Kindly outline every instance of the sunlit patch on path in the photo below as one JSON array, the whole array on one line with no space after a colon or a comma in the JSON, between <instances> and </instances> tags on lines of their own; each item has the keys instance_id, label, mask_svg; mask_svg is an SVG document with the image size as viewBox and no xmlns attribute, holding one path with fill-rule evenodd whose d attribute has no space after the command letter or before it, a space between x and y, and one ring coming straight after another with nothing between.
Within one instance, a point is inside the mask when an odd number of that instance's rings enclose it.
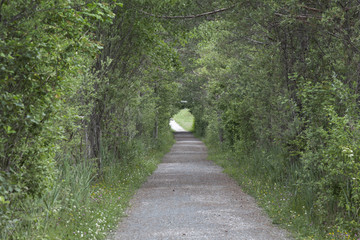
<instances>
[{"instance_id":1,"label":"sunlit patch on path","mask_svg":"<svg viewBox=\"0 0 360 240\"><path fill-rule=\"evenodd\" d=\"M141 240L152 239L245 239L287 239L287 233L274 226L256 205L253 198L243 193L238 185L223 173L221 168L207 160L207 150L204 144L190 133L182 131L175 133L176 142L171 151L164 157L162 162L154 173L136 194L127 213L129 215L120 224L118 230L108 239L137 239Z\"/></svg>"}]
</instances>

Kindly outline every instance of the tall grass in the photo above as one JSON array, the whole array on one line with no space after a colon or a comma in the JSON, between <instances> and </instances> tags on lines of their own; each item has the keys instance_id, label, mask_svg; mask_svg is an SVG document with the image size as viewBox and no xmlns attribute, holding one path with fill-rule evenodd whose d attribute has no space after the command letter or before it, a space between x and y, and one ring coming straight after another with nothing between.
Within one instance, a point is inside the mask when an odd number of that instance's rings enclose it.
<instances>
[{"instance_id":1,"label":"tall grass","mask_svg":"<svg viewBox=\"0 0 360 240\"><path fill-rule=\"evenodd\" d=\"M0 229L1 239L104 239L109 232L116 227L135 191L156 168L162 157L170 148L174 141L171 132L161 137L161 144L156 148L148 149L140 142L134 142L133 147L134 153L129 161L120 161L112 157L109 153L103 152L104 165L102 177L97 176L96 164L89 160L76 164L63 156L58 167L58 174L57 179L52 188L41 197L25 201L13 207L17 209L17 216L10 216L15 220L5 229Z\"/></svg>"}]
</instances>

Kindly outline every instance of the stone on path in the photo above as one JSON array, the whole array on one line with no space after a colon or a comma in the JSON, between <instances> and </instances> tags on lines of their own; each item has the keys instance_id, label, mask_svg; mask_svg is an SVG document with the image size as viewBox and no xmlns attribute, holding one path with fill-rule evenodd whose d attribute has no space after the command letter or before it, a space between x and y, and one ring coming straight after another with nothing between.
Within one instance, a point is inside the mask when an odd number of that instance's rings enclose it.
<instances>
[{"instance_id":1,"label":"stone on path","mask_svg":"<svg viewBox=\"0 0 360 240\"><path fill-rule=\"evenodd\" d=\"M108 239L124 240L197 239L242 239L246 240L255 239L289 239L286 232L273 225L256 204L253 198L245 194L235 182L222 172L222 168L207 160L207 151L205 145L190 133L184 132L175 133L176 143L153 174L135 195L127 212L128 216L123 219L115 233L111 235Z\"/></svg>"}]
</instances>

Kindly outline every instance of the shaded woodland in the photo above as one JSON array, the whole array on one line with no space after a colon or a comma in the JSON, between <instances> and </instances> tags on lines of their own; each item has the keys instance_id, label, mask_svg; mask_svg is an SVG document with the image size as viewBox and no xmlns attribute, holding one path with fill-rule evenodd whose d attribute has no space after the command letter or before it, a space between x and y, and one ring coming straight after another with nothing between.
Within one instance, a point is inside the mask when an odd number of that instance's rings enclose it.
<instances>
[{"instance_id":1,"label":"shaded woodland","mask_svg":"<svg viewBox=\"0 0 360 240\"><path fill-rule=\"evenodd\" d=\"M74 206L85 206L97 190L91 186L103 182L111 182L117 168L126 168L129 172L148 167L139 161L172 141L168 124L170 118L181 108L187 107L195 117L195 133L209 144L229 153L227 160L240 166L251 175L272 187L281 186L289 193L288 207L310 223L346 233L343 239L355 239L360 230L360 124L359 120L360 60L360 2L353 0L344 1L306 0L243 1L227 0L214 1L166 0L98 0L16 0L0 0L0 226L2 239L54 238L45 235L67 221L50 220L64 218ZM61 239L75 239L67 235Z\"/></svg>"}]
</instances>

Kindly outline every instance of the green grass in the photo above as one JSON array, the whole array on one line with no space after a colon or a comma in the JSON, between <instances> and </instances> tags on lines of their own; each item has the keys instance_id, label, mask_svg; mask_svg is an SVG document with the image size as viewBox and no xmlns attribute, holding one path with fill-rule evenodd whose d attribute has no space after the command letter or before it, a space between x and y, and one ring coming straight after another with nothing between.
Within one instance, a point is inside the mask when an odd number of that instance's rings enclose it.
<instances>
[{"instance_id":1,"label":"green grass","mask_svg":"<svg viewBox=\"0 0 360 240\"><path fill-rule=\"evenodd\" d=\"M353 237L340 226L329 226L314 222L310 215L310 211L306 208L306 203L309 199L306 193L297 193L297 189L294 185L295 180L289 178L279 179L280 173L274 173L272 163L278 161L281 156L277 150L261 151L245 155L234 150L223 148L217 144L206 142L209 150L209 159L224 168L224 172L234 179L242 188L247 193L253 196L256 200L259 206L264 209L275 224L290 231L296 239L359 239L356 235ZM296 172L296 169L291 170Z\"/></svg>"},{"instance_id":2,"label":"green grass","mask_svg":"<svg viewBox=\"0 0 360 240\"><path fill-rule=\"evenodd\" d=\"M188 131L192 132L194 129L194 117L191 113L189 109L181 109L177 114L173 116L173 119L182 127L187 131Z\"/></svg>"},{"instance_id":3,"label":"green grass","mask_svg":"<svg viewBox=\"0 0 360 240\"><path fill-rule=\"evenodd\" d=\"M96 168L95 165L88 163L77 164L65 162L63 166L59 166L60 172L59 179L52 189L41 198L33 199L21 203L18 207L22 209L21 214L17 216L15 221L8 225L9 228L0 230L0 239L57 239L61 240L86 239L104 239L118 224L134 193L154 170L156 169L164 154L169 151L174 141L170 131L162 140L161 148L155 149L148 151L141 151L141 147L136 148L140 153L128 163L120 162L108 156L109 159L104 159L103 177L95 179Z\"/></svg>"}]
</instances>

